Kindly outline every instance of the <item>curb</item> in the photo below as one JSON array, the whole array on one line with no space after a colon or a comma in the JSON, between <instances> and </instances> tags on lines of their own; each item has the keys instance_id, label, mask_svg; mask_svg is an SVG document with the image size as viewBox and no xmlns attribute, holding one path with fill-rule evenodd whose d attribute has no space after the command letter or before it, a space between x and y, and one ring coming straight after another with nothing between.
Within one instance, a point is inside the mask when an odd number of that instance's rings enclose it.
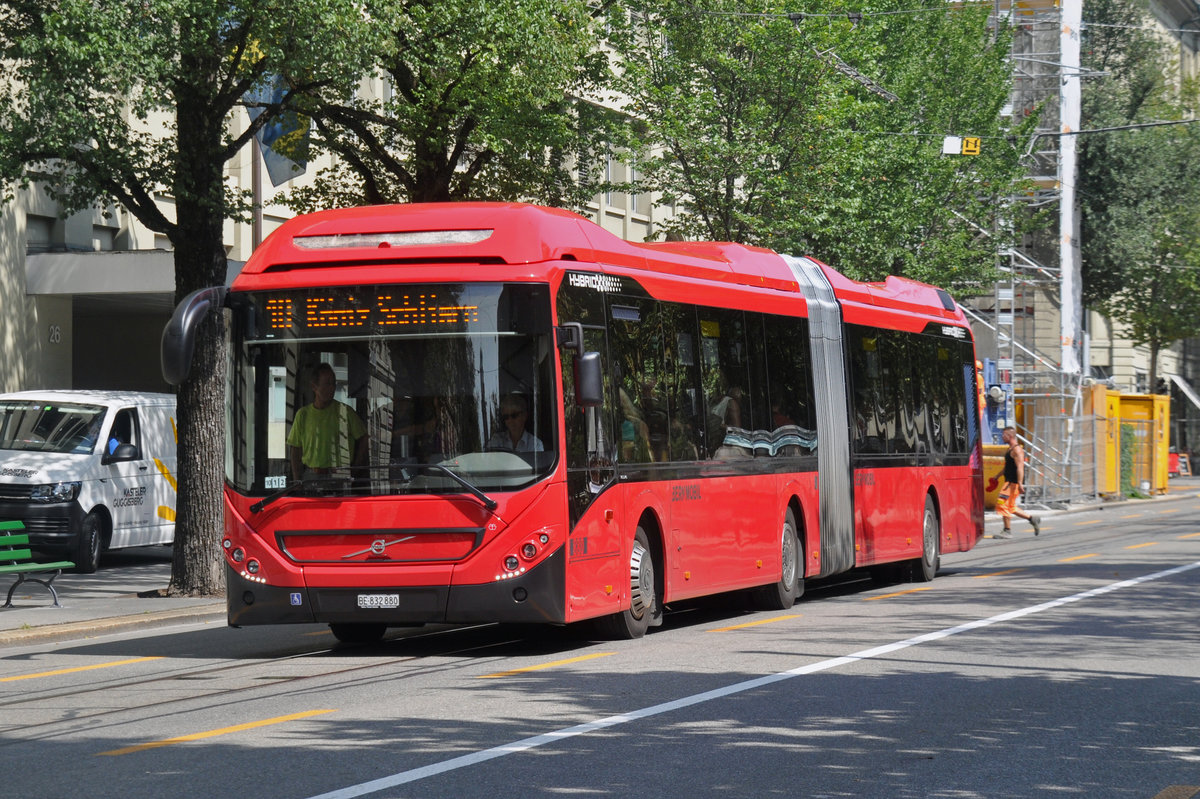
<instances>
[{"instance_id":1,"label":"curb","mask_svg":"<svg viewBox=\"0 0 1200 799\"><path fill-rule=\"evenodd\" d=\"M218 621L224 624L226 617L226 607L224 603L191 606L167 610L147 611L141 614L101 618L82 621L41 625L18 630L0 631L0 646L10 646L36 642L76 640L133 629L197 622L209 623Z\"/></svg>"}]
</instances>

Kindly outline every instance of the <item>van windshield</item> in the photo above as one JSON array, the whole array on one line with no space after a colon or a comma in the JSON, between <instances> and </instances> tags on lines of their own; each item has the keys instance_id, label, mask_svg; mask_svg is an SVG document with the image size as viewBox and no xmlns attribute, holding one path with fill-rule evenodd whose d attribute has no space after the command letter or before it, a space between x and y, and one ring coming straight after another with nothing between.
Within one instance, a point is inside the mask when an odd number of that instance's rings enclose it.
<instances>
[{"instance_id":1,"label":"van windshield","mask_svg":"<svg viewBox=\"0 0 1200 799\"><path fill-rule=\"evenodd\" d=\"M0 449L73 454L89 454L93 451L100 432L105 410L102 406L32 400L0 400Z\"/></svg>"}]
</instances>

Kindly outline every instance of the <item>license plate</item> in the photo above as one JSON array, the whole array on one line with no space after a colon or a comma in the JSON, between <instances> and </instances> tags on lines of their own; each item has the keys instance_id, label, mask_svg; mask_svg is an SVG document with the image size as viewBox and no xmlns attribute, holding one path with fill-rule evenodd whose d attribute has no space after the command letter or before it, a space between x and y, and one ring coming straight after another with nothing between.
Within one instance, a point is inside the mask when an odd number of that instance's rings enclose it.
<instances>
[{"instance_id":1,"label":"license plate","mask_svg":"<svg viewBox=\"0 0 1200 799\"><path fill-rule=\"evenodd\" d=\"M399 594L359 594L357 597L357 606L361 609L386 609L399 608L400 600Z\"/></svg>"}]
</instances>

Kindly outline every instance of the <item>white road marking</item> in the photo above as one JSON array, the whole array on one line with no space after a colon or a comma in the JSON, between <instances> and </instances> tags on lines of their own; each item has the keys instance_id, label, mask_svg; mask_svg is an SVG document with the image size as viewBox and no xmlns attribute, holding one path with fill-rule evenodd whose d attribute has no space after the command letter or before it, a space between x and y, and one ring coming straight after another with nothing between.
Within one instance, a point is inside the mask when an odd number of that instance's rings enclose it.
<instances>
[{"instance_id":1,"label":"white road marking","mask_svg":"<svg viewBox=\"0 0 1200 799\"><path fill-rule=\"evenodd\" d=\"M769 675L648 707L531 737L317 795L309 799L351 799L513 754L523 752L563 740L752 690L791 678L820 672L862 661L876 658L911 647L1028 616L1144 583L1200 568L1200 561L1104 586L1058 599L864 650L849 655L816 662L787 671Z\"/></svg>"}]
</instances>

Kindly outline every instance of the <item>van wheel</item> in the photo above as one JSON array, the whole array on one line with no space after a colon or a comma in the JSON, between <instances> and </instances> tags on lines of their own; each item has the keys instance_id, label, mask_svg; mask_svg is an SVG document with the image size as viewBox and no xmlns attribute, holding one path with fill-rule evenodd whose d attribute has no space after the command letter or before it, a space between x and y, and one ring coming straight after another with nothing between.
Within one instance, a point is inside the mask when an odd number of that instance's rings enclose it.
<instances>
[{"instance_id":1,"label":"van wheel","mask_svg":"<svg viewBox=\"0 0 1200 799\"><path fill-rule=\"evenodd\" d=\"M94 510L86 515L81 524L79 537L73 557L76 573L87 574L95 573L98 569L106 527L106 521L104 515L99 510Z\"/></svg>"}]
</instances>

